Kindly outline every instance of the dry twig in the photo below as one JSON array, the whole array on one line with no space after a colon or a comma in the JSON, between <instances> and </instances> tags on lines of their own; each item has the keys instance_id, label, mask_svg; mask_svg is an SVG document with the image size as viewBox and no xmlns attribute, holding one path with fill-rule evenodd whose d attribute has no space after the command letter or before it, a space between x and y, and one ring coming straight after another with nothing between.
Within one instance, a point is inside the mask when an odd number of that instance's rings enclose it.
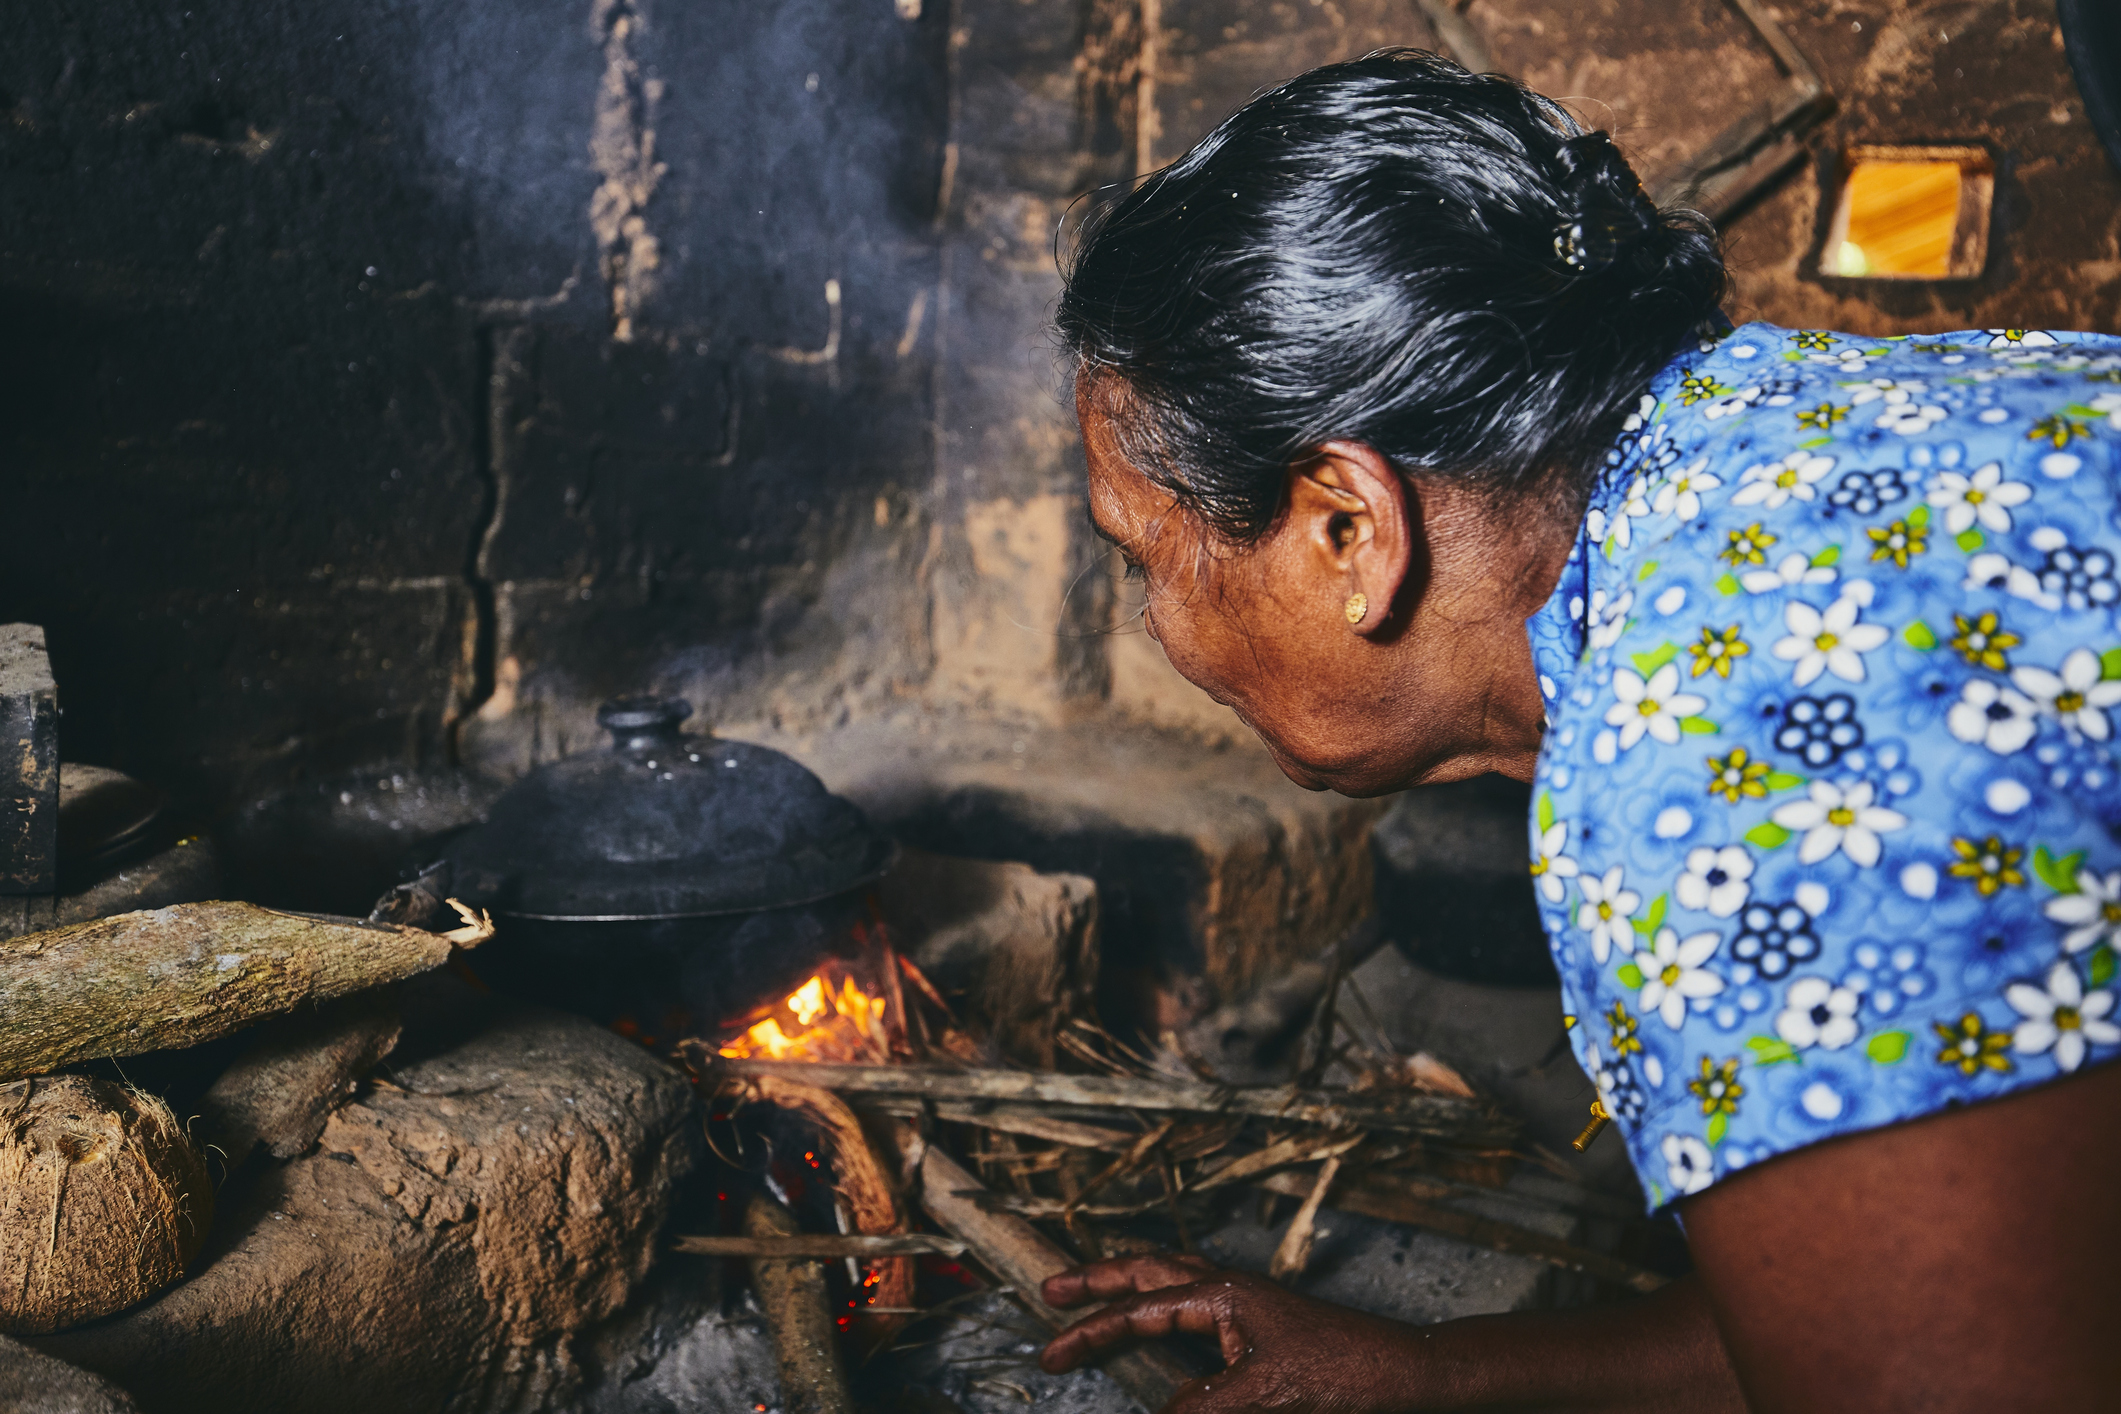
<instances>
[{"instance_id":1,"label":"dry twig","mask_svg":"<svg viewBox=\"0 0 2121 1414\"><path fill-rule=\"evenodd\" d=\"M1269 1275L1278 1282L1301 1274L1307 1263L1315 1238L1316 1215L1338 1174L1342 1161L1339 1154L1327 1158L1311 1183L1300 1207L1283 1236L1270 1262Z\"/></svg>"},{"instance_id":2,"label":"dry twig","mask_svg":"<svg viewBox=\"0 0 2121 1414\"><path fill-rule=\"evenodd\" d=\"M1329 1201L1342 1211L1436 1231L1490 1250L1529 1257L1645 1294L1667 1284L1667 1278L1609 1256L1526 1228L1431 1204L1393 1187L1386 1175L1364 1174L1344 1185ZM1320 1187L1299 1174L1281 1173L1260 1180L1256 1186L1278 1194L1307 1197Z\"/></svg>"}]
</instances>

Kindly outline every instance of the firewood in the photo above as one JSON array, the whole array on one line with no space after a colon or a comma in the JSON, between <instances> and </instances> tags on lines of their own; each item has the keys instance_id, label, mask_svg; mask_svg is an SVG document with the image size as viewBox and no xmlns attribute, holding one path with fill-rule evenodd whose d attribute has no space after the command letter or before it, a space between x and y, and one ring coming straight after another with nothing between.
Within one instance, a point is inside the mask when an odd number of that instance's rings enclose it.
<instances>
[{"instance_id":1,"label":"firewood","mask_svg":"<svg viewBox=\"0 0 2121 1414\"><path fill-rule=\"evenodd\" d=\"M1425 1202L1389 1174L1369 1173L1337 1185L1325 1201L1339 1210L1376 1219L1429 1229L1490 1250L1524 1256L1644 1294L1666 1285L1668 1278L1612 1257L1533 1230ZM1308 1198L1314 1191L1314 1180L1306 1175L1284 1171L1256 1181L1255 1186L1277 1194Z\"/></svg>"},{"instance_id":2,"label":"firewood","mask_svg":"<svg viewBox=\"0 0 2121 1414\"><path fill-rule=\"evenodd\" d=\"M782 1076L757 1076L742 1083L743 1096L802 1115L826 1134L838 1193L847 1200L859 1233L878 1237L906 1232L907 1224L892 1186L851 1109L831 1092ZM893 1311L912 1306L916 1266L909 1256L892 1255L876 1262L877 1282L870 1292L871 1304ZM904 1322L895 1315L862 1316L860 1333L870 1344L878 1343Z\"/></svg>"},{"instance_id":3,"label":"firewood","mask_svg":"<svg viewBox=\"0 0 2121 1414\"><path fill-rule=\"evenodd\" d=\"M967 1252L981 1267L1000 1280L1035 1317L1056 1332L1101 1308L1093 1304L1065 1312L1045 1304L1040 1294L1043 1280L1078 1264L1023 1218L986 1208L978 1196L986 1192L975 1178L934 1146L924 1144L911 1124L897 1125L898 1145L908 1156L918 1155L921 1204L932 1221L966 1245ZM1166 1352L1146 1347L1105 1357L1095 1363L1146 1407L1157 1411L1168 1403L1178 1388L1194 1378L1192 1371Z\"/></svg>"},{"instance_id":4,"label":"firewood","mask_svg":"<svg viewBox=\"0 0 2121 1414\"><path fill-rule=\"evenodd\" d=\"M893 1095L933 1101L982 1101L1020 1105L1053 1105L1091 1110L1230 1115L1246 1114L1339 1130L1372 1129L1416 1134L1463 1143L1497 1143L1506 1140L1512 1126L1493 1108L1457 1097L1379 1094L1283 1087L1226 1087L1191 1081L998 1070L950 1071L915 1067L720 1059L713 1063L716 1072L735 1078L778 1076L847 1095Z\"/></svg>"},{"instance_id":5,"label":"firewood","mask_svg":"<svg viewBox=\"0 0 2121 1414\"><path fill-rule=\"evenodd\" d=\"M824 1272L815 1260L754 1257L750 1264L753 1287L765 1317L780 1376L782 1399L788 1414L852 1414L853 1408L845 1368L840 1356ZM746 1236L759 1240L790 1239L802 1235L792 1214L764 1194L754 1194L743 1211Z\"/></svg>"},{"instance_id":6,"label":"firewood","mask_svg":"<svg viewBox=\"0 0 2121 1414\"><path fill-rule=\"evenodd\" d=\"M460 908L468 924L446 934L330 916L287 913L238 902L208 902L119 915L0 942L0 1080L42 1073L82 1060L188 1046L219 1038L268 1016L395 981L442 965L457 947L472 947L493 935L492 924Z\"/></svg>"},{"instance_id":7,"label":"firewood","mask_svg":"<svg viewBox=\"0 0 2121 1414\"><path fill-rule=\"evenodd\" d=\"M203 1163L167 1106L153 1096L82 1075L0 1084L0 1333L47 1333L127 1308L177 1281L204 1242L212 1216L213 1189Z\"/></svg>"},{"instance_id":8,"label":"firewood","mask_svg":"<svg viewBox=\"0 0 2121 1414\"><path fill-rule=\"evenodd\" d=\"M675 1238L675 1251L696 1255L774 1259L778 1260L901 1257L932 1255L956 1258L965 1252L965 1244L949 1238L923 1233L872 1236L859 1234L802 1234L790 1236L746 1236L686 1235Z\"/></svg>"},{"instance_id":9,"label":"firewood","mask_svg":"<svg viewBox=\"0 0 2121 1414\"><path fill-rule=\"evenodd\" d=\"M378 988L268 1021L249 1050L218 1078L201 1101L202 1124L233 1169L262 1141L275 1158L289 1159L307 1151L322 1132L330 1113L348 1098L354 1081L392 1052L401 1030L395 1001Z\"/></svg>"}]
</instances>

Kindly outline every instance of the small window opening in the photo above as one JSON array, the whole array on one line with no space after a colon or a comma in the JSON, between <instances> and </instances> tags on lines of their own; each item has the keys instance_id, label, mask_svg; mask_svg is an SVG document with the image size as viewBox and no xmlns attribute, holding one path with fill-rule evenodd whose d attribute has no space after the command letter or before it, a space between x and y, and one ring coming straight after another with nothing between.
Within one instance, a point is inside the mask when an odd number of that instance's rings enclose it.
<instances>
[{"instance_id":1,"label":"small window opening","mask_svg":"<svg viewBox=\"0 0 2121 1414\"><path fill-rule=\"evenodd\" d=\"M1847 151L1838 203L1818 263L1822 275L1869 279L1934 280L1975 278L1986 265L1990 211L1994 186L1992 162L1981 148L1858 146Z\"/></svg>"}]
</instances>

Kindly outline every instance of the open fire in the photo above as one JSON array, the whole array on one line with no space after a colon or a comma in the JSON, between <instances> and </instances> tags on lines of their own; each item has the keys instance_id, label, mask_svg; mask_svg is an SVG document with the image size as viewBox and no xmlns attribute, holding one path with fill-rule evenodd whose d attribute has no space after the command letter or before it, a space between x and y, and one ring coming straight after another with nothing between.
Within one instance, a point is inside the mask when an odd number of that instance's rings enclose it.
<instances>
[{"instance_id":1,"label":"open fire","mask_svg":"<svg viewBox=\"0 0 2121 1414\"><path fill-rule=\"evenodd\" d=\"M890 1042L884 1026L889 1000L864 991L851 975L840 975L837 990L825 971L815 974L734 1039L718 1048L721 1056L734 1059L813 1060L889 1060ZM791 1035L784 1018L796 1028Z\"/></svg>"},{"instance_id":2,"label":"open fire","mask_svg":"<svg viewBox=\"0 0 2121 1414\"><path fill-rule=\"evenodd\" d=\"M710 1045L721 1059L886 1064L927 1059L936 1049L965 1061L975 1057L979 1048L960 1030L951 1007L918 966L894 948L886 925L872 913L870 922L853 926L849 953L827 958L812 975L786 995L729 1021L719 1043L690 1043L698 1053Z\"/></svg>"}]
</instances>

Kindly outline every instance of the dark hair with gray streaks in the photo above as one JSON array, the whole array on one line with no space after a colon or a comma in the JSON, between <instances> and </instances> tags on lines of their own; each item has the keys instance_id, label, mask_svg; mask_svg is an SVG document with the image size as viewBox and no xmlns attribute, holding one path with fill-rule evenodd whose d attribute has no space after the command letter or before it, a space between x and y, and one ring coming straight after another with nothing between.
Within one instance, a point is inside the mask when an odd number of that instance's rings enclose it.
<instances>
[{"instance_id":1,"label":"dark hair with gray streaks","mask_svg":"<svg viewBox=\"0 0 2121 1414\"><path fill-rule=\"evenodd\" d=\"M1055 326L1082 379L1116 375L1119 433L1129 457L1231 540L1256 539L1278 514L1289 466L1330 439L1366 442L1402 471L1469 478L1495 493L1563 486L1580 496L1624 417L1652 377L1717 309L1726 281L1714 229L1690 212L1658 212L1605 134L1587 133L1555 103L1500 75L1477 76L1434 54L1402 48L1316 69L1255 98L1177 161L1090 217L1067 262Z\"/></svg>"}]
</instances>

